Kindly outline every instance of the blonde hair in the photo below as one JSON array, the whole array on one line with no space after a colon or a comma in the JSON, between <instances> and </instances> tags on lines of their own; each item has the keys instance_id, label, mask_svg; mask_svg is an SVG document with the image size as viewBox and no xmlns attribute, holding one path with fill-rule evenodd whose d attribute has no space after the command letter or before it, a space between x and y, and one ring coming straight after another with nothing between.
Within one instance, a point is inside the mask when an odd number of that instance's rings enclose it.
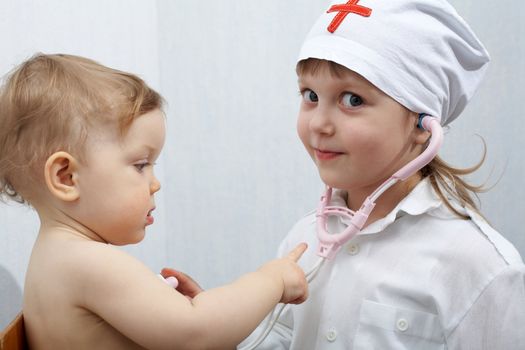
<instances>
[{"instance_id":1,"label":"blonde hair","mask_svg":"<svg viewBox=\"0 0 525 350\"><path fill-rule=\"evenodd\" d=\"M153 110L162 108L163 100L158 93L146 85L144 81L135 75L106 67L92 60L77 56L61 54L48 55L44 54L37 54L21 64L7 75L0 89L0 199L9 198L19 202L29 204L25 194L40 184L43 176L39 173L45 161L51 154L60 150L72 153L82 160L85 141L91 128L105 126L109 123L116 128L121 136L125 134L131 123L137 117Z\"/></svg>"},{"instance_id":2,"label":"blonde hair","mask_svg":"<svg viewBox=\"0 0 525 350\"><path fill-rule=\"evenodd\" d=\"M486 148L479 163L469 168L456 168L448 164L437 155L428 165L419 170L423 178L428 177L431 184L435 192L443 202L454 214L463 219L469 219L469 217L456 209L452 204L448 197L452 197L458 201L461 206L467 206L479 213L479 208L474 198L478 199L477 194L486 191L484 185L478 186L469 184L463 177L472 173L479 169L485 160ZM341 77L347 68L334 62L320 59L308 58L297 63L296 71L299 76L307 74L316 74L321 69L326 67L333 76Z\"/></svg>"}]
</instances>

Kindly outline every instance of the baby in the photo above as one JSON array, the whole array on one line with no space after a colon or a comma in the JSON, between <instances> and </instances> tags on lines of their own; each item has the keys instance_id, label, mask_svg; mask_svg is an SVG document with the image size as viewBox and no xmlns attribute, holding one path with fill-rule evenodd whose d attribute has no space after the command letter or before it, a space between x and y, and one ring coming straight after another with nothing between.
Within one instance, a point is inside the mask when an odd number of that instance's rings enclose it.
<instances>
[{"instance_id":1,"label":"baby","mask_svg":"<svg viewBox=\"0 0 525 350\"><path fill-rule=\"evenodd\" d=\"M228 285L199 293L192 299L182 282L178 292L162 281L140 261L112 246L138 243L144 238L146 227L154 223L155 195L161 186L152 169L165 141L165 123L161 96L134 75L106 67L86 58L68 55L47 55L39 54L18 66L7 78L0 91L0 196L32 205L40 217L41 226L32 253L26 277L23 311L27 335L32 349L231 349L250 333L277 303L301 303L307 298L307 284L303 271L296 263L307 246L301 243L284 258L272 261Z\"/></svg>"}]
</instances>

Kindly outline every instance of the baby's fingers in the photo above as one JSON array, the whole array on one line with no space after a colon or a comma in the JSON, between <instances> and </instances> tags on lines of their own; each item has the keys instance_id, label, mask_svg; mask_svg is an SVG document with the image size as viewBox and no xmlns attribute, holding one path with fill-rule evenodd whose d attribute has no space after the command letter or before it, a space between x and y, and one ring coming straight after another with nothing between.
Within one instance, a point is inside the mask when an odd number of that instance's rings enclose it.
<instances>
[{"instance_id":1,"label":"baby's fingers","mask_svg":"<svg viewBox=\"0 0 525 350\"><path fill-rule=\"evenodd\" d=\"M301 243L289 253L288 252L287 258L295 262L297 262L306 250L308 246L307 245L305 242Z\"/></svg>"},{"instance_id":2,"label":"baby's fingers","mask_svg":"<svg viewBox=\"0 0 525 350\"><path fill-rule=\"evenodd\" d=\"M296 299L292 301L288 302L288 304L292 304L297 305L302 303L307 300L308 296L308 289L303 295Z\"/></svg>"},{"instance_id":3,"label":"baby's fingers","mask_svg":"<svg viewBox=\"0 0 525 350\"><path fill-rule=\"evenodd\" d=\"M184 273L180 271L174 269L168 268L162 268L161 274L164 278L175 277L178 281L178 286L175 288L182 294L191 298L195 297L198 294L203 291L203 290L198 283L194 281L191 277Z\"/></svg>"}]
</instances>

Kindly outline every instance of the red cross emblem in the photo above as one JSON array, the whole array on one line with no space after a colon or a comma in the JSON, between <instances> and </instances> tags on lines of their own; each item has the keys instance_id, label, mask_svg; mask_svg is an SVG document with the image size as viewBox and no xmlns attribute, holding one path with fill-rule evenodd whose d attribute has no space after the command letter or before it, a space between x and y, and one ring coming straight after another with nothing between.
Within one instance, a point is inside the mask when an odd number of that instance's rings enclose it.
<instances>
[{"instance_id":1,"label":"red cross emblem","mask_svg":"<svg viewBox=\"0 0 525 350\"><path fill-rule=\"evenodd\" d=\"M364 17L368 17L372 14L372 9L356 4L360 1L358 0L351 0L344 4L334 5L330 7L327 11L327 13L338 12L330 24L327 28L329 32L334 33L345 18L349 13L354 13L360 15Z\"/></svg>"}]
</instances>

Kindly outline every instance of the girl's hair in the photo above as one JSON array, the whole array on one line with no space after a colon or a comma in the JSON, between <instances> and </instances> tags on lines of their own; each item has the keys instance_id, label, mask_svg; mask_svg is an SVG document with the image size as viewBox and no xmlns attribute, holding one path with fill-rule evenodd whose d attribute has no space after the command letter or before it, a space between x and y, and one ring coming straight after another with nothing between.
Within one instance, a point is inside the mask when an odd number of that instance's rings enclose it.
<instances>
[{"instance_id":1,"label":"girl's hair","mask_svg":"<svg viewBox=\"0 0 525 350\"><path fill-rule=\"evenodd\" d=\"M84 146L89 130L95 127L102 128L114 127L121 137L125 134L134 119L148 112L162 108L163 100L158 93L146 85L144 81L135 75L106 67L92 60L77 56L61 54L49 55L37 54L21 64L7 75L0 89L0 199L10 198L21 203L29 203L26 195L41 186L43 177L42 167L48 157L55 152L60 151L70 152L82 160L84 156Z\"/></svg>"},{"instance_id":2,"label":"girl's hair","mask_svg":"<svg viewBox=\"0 0 525 350\"><path fill-rule=\"evenodd\" d=\"M447 207L460 218L467 219L471 218L467 215L462 213L451 204L449 197L451 196L457 200L463 206L467 206L480 214L479 209L474 197L478 200L477 194L487 190L483 185L473 185L468 183L463 177L472 173L479 169L485 160L486 150L484 150L483 156L479 163L469 168L455 168L448 164L437 156L427 165L420 170L423 177L428 177L434 190Z\"/></svg>"},{"instance_id":3,"label":"girl's hair","mask_svg":"<svg viewBox=\"0 0 525 350\"><path fill-rule=\"evenodd\" d=\"M462 213L454 207L449 198L452 197L458 201L462 206L467 206L479 213L477 202L474 198L478 199L477 194L486 190L483 185L479 186L471 185L464 180L463 176L471 174L480 168L484 161L486 151L484 150L483 156L479 163L469 168L462 169L453 167L445 162L438 156L437 156L427 165L420 170L423 178L428 177L433 188L439 197L450 210L459 217L465 219L469 219L469 216ZM298 62L296 69L297 75L315 74L325 66L333 76L340 77L349 69L334 62L325 60L309 58Z\"/></svg>"}]
</instances>

